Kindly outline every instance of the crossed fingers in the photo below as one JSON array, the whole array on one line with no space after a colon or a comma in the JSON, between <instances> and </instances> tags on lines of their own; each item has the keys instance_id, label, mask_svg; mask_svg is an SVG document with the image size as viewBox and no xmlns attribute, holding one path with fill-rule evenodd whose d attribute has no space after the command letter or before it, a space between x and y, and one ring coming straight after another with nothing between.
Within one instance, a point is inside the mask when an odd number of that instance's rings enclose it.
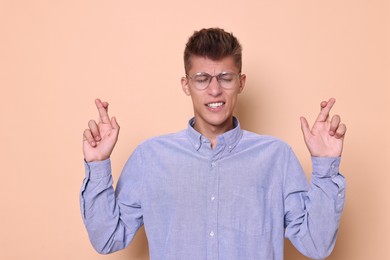
<instances>
[{"instance_id":1,"label":"crossed fingers","mask_svg":"<svg viewBox=\"0 0 390 260\"><path fill-rule=\"evenodd\" d=\"M111 124L110 117L109 119L108 112L108 106L109 106L108 102L103 102L99 99L96 99L95 102L97 108L99 113L99 121L103 123Z\"/></svg>"},{"instance_id":2,"label":"crossed fingers","mask_svg":"<svg viewBox=\"0 0 390 260\"><path fill-rule=\"evenodd\" d=\"M95 102L99 115L99 123L98 122L97 124L95 120L91 120L87 123L89 128L85 130L83 136L83 140L88 142L92 147L95 147L100 140L102 139L99 127L99 124L105 124L110 126L111 128L112 126L111 121L109 116L108 115L108 105L110 105L106 102L102 102L100 99L96 99Z\"/></svg>"},{"instance_id":3,"label":"crossed fingers","mask_svg":"<svg viewBox=\"0 0 390 260\"><path fill-rule=\"evenodd\" d=\"M346 129L346 128L345 124L341 123L341 119L339 115L336 114L331 118L330 123L329 131L329 135L333 136L337 138L341 138L345 135ZM324 122L328 121L330 111L335 103L336 102L334 98L330 98L327 102L325 101L321 102L320 107L321 105L321 110L316 120L316 122Z\"/></svg>"}]
</instances>

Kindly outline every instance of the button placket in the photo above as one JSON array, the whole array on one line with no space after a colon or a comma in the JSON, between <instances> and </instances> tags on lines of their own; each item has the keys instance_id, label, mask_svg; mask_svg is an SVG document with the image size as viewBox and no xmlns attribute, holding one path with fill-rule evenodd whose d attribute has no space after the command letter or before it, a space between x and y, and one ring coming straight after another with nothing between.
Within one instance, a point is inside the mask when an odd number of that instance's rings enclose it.
<instances>
[{"instance_id":1,"label":"button placket","mask_svg":"<svg viewBox=\"0 0 390 260\"><path fill-rule=\"evenodd\" d=\"M217 229L217 225L218 221L217 217L218 205L217 197L218 193L218 168L219 170L218 163L218 152L214 150L214 157L210 161L210 171L208 176L207 203L207 237L208 235L207 242L207 259L218 259Z\"/></svg>"}]
</instances>

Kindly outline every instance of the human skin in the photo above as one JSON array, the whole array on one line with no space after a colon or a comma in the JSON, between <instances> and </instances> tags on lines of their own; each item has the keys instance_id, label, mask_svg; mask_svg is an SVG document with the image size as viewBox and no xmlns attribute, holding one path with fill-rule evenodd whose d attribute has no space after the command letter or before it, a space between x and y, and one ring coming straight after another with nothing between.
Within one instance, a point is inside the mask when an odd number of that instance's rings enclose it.
<instances>
[{"instance_id":1,"label":"human skin","mask_svg":"<svg viewBox=\"0 0 390 260\"><path fill-rule=\"evenodd\" d=\"M233 113L237 103L238 96L244 89L246 79L246 75L242 74L233 89L226 90L220 86L216 78L213 78L207 88L203 90L199 90L193 87L190 80L184 76L181 80L182 88L185 94L191 97L193 106L195 121L194 128L201 133L211 141L212 147L215 147L217 136L233 128ZM208 73L210 75L217 75L223 72L227 72L239 74L239 70L234 61L233 57L229 56L219 60L212 60L206 57L192 56L191 58L191 68L188 72L189 76L200 72ZM220 104L216 107L210 107L210 104Z\"/></svg>"},{"instance_id":2,"label":"human skin","mask_svg":"<svg viewBox=\"0 0 390 260\"><path fill-rule=\"evenodd\" d=\"M195 129L210 140L213 148L216 144L217 136L233 128L233 113L238 100L238 96L243 90L245 86L246 76L242 74L235 88L228 90L221 88L216 78L212 79L209 86L204 90L199 90L192 88L187 77L181 79L182 88L185 94L191 97L193 105L195 120ZM304 139L311 156L320 157L338 157L342 154L344 137L346 132L346 126L342 123L339 115L330 116L330 112L336 101L333 97L328 100L320 102L320 112L311 129L305 117L301 117L301 127ZM105 160L109 158L117 142L120 128L115 117L108 116L108 108L109 104L96 98L95 102L99 115L99 121L91 120L88 123L88 128L84 131L83 138L83 147L84 159L88 162ZM188 74L191 75L198 72L205 72L211 75L216 75L222 72L228 72L239 73L239 69L236 66L232 57L226 57L220 60L211 60L205 57L196 57L191 57L191 68ZM215 104L211 108L210 104Z\"/></svg>"}]
</instances>

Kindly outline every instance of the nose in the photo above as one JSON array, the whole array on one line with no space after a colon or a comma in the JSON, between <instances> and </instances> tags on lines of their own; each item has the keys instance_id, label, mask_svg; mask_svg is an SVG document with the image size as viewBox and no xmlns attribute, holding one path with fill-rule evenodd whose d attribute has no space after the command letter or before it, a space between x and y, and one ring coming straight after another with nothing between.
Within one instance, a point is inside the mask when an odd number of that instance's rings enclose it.
<instances>
[{"instance_id":1,"label":"nose","mask_svg":"<svg viewBox=\"0 0 390 260\"><path fill-rule=\"evenodd\" d=\"M222 89L217 79L217 77L213 76L215 77L212 77L208 87L207 89L209 94L213 96L218 96L222 93Z\"/></svg>"}]
</instances>

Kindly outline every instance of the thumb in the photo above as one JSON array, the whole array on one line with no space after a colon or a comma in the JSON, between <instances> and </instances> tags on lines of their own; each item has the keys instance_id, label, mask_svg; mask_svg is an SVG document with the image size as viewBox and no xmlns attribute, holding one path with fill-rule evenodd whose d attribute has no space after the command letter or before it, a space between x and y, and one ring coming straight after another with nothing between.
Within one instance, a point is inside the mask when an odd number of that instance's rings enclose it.
<instances>
[{"instance_id":1,"label":"thumb","mask_svg":"<svg viewBox=\"0 0 390 260\"><path fill-rule=\"evenodd\" d=\"M310 128L308 123L305 117L301 116L303 117L300 117L301 127L302 132L305 139L308 139L311 134Z\"/></svg>"}]
</instances>

